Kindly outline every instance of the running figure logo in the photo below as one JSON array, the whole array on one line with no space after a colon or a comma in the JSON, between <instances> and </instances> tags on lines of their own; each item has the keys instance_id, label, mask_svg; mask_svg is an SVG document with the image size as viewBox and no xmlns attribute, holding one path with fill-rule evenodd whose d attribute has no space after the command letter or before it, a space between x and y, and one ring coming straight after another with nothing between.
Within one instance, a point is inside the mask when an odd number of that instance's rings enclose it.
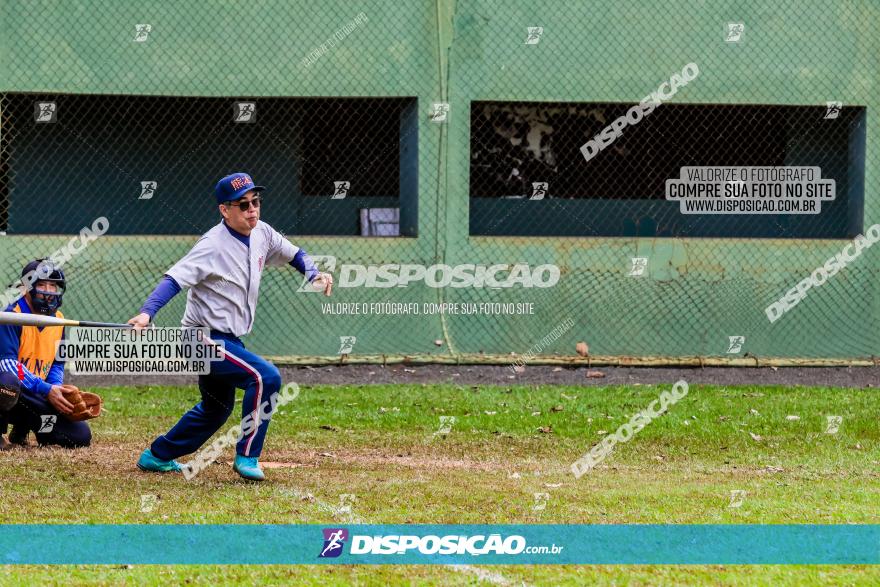
<instances>
[{"instance_id":1,"label":"running figure logo","mask_svg":"<svg viewBox=\"0 0 880 587\"><path fill-rule=\"evenodd\" d=\"M447 122L450 107L448 103L432 103L432 107L430 115L430 121L437 123L443 123Z\"/></svg>"},{"instance_id":2,"label":"running figure logo","mask_svg":"<svg viewBox=\"0 0 880 587\"><path fill-rule=\"evenodd\" d=\"M157 188L157 182L153 181L141 181L142 191L138 199L151 199L154 195Z\"/></svg>"},{"instance_id":3,"label":"running figure logo","mask_svg":"<svg viewBox=\"0 0 880 587\"><path fill-rule=\"evenodd\" d=\"M353 347L356 343L356 336L340 336L340 348L336 354L349 354L353 351Z\"/></svg>"},{"instance_id":4,"label":"running figure logo","mask_svg":"<svg viewBox=\"0 0 880 587\"><path fill-rule=\"evenodd\" d=\"M527 38L524 44L531 45L535 45L539 43L544 31L544 27L527 27Z\"/></svg>"},{"instance_id":5,"label":"running figure logo","mask_svg":"<svg viewBox=\"0 0 880 587\"><path fill-rule=\"evenodd\" d=\"M826 104L826 113L823 119L837 119L841 111L843 104L839 101L827 101Z\"/></svg>"},{"instance_id":6,"label":"running figure logo","mask_svg":"<svg viewBox=\"0 0 880 587\"><path fill-rule=\"evenodd\" d=\"M48 433L52 432L57 421L57 416L53 415L41 415L41 425L37 433Z\"/></svg>"},{"instance_id":7,"label":"running figure logo","mask_svg":"<svg viewBox=\"0 0 880 587\"><path fill-rule=\"evenodd\" d=\"M333 273L336 266L336 257L327 255L317 255L311 258L316 266L321 272ZM316 293L321 292L323 289L314 287L309 280L307 275L303 275L301 284L297 291L297 292Z\"/></svg>"},{"instance_id":8,"label":"running figure logo","mask_svg":"<svg viewBox=\"0 0 880 587\"><path fill-rule=\"evenodd\" d=\"M330 199L344 199L346 196L350 188L350 182L346 181L334 181L334 192Z\"/></svg>"},{"instance_id":9,"label":"running figure logo","mask_svg":"<svg viewBox=\"0 0 880 587\"><path fill-rule=\"evenodd\" d=\"M323 548L318 558L334 558L339 556L343 553L344 542L349 538L349 533L347 529L337 528L326 529L322 529L324 537Z\"/></svg>"},{"instance_id":10,"label":"running figure logo","mask_svg":"<svg viewBox=\"0 0 880 587\"><path fill-rule=\"evenodd\" d=\"M549 183L545 182L532 182L532 193L529 199L532 200L542 200L547 194Z\"/></svg>"},{"instance_id":11,"label":"running figure logo","mask_svg":"<svg viewBox=\"0 0 880 587\"><path fill-rule=\"evenodd\" d=\"M152 28L151 24L135 24L136 31L136 35L134 39L135 42L143 42L147 41Z\"/></svg>"},{"instance_id":12,"label":"running figure logo","mask_svg":"<svg viewBox=\"0 0 880 587\"><path fill-rule=\"evenodd\" d=\"M743 346L745 341L745 336L729 336L729 345L727 350L727 354L736 354L741 352Z\"/></svg>"},{"instance_id":13,"label":"running figure logo","mask_svg":"<svg viewBox=\"0 0 880 587\"><path fill-rule=\"evenodd\" d=\"M253 123L256 119L256 114L255 103L251 102L234 102L234 122L239 123Z\"/></svg>"},{"instance_id":14,"label":"running figure logo","mask_svg":"<svg viewBox=\"0 0 880 587\"><path fill-rule=\"evenodd\" d=\"M647 268L648 258L640 257L631 258L632 266L628 276L641 276L645 274L645 269Z\"/></svg>"},{"instance_id":15,"label":"running figure logo","mask_svg":"<svg viewBox=\"0 0 880 587\"><path fill-rule=\"evenodd\" d=\"M37 102L35 105L35 121L39 123L54 123L57 119L57 106L55 102Z\"/></svg>"},{"instance_id":16,"label":"running figure logo","mask_svg":"<svg viewBox=\"0 0 880 587\"><path fill-rule=\"evenodd\" d=\"M744 23L727 23L727 34L725 40L727 42L739 42L742 38L744 31Z\"/></svg>"}]
</instances>

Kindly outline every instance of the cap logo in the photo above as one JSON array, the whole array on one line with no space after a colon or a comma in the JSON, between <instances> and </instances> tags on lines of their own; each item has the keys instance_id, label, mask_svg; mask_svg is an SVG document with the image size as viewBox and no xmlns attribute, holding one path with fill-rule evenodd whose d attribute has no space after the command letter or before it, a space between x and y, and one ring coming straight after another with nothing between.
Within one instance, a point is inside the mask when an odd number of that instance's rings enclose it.
<instances>
[{"instance_id":1,"label":"cap logo","mask_svg":"<svg viewBox=\"0 0 880 587\"><path fill-rule=\"evenodd\" d=\"M236 191L244 187L253 183L251 179L246 177L235 177L231 182L232 187Z\"/></svg>"}]
</instances>

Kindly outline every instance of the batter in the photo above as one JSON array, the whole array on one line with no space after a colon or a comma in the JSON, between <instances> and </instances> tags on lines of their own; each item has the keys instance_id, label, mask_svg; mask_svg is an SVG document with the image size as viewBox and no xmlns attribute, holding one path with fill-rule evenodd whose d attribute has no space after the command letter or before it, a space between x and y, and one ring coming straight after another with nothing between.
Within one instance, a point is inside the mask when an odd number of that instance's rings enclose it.
<instances>
[{"instance_id":1,"label":"batter","mask_svg":"<svg viewBox=\"0 0 880 587\"><path fill-rule=\"evenodd\" d=\"M238 440L233 469L247 480L262 481L265 477L258 463L271 417L260 414L260 406L280 391L281 375L274 365L246 349L240 338L252 330L262 273L265 266L290 264L328 295L332 291L333 277L327 273L320 273L305 252L292 244L269 225L259 220L262 186L256 185L247 173L235 173L220 179L215 188L215 195L222 221L202 236L191 250L169 270L141 308L140 313L128 321L137 329L147 327L161 307L182 289L188 289L186 309L181 323L183 327L209 327L211 339L224 343L224 360L211 362L211 373L198 377L202 400L185 414L171 430L156 439L142 454L137 464L142 470L158 472L178 472L182 468L174 459L194 452L216 433L233 411L236 388L244 389L242 419L250 413L259 426L254 426Z\"/></svg>"}]
</instances>

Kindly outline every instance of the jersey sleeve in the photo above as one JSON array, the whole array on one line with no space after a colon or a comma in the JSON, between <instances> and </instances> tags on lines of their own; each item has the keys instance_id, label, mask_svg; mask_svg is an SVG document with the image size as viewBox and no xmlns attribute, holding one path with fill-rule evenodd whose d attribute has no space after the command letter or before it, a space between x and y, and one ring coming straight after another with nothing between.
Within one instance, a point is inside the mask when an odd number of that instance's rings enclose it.
<instances>
[{"instance_id":1,"label":"jersey sleeve","mask_svg":"<svg viewBox=\"0 0 880 587\"><path fill-rule=\"evenodd\" d=\"M271 227L266 225L269 232L268 241L269 244L267 254L266 265L271 265L278 266L290 263L294 258L300 249L294 245L278 232Z\"/></svg>"},{"instance_id":2,"label":"jersey sleeve","mask_svg":"<svg viewBox=\"0 0 880 587\"><path fill-rule=\"evenodd\" d=\"M23 392L29 393L36 397L46 396L52 388L52 384L48 383L29 371L18 359L2 358L0 361L0 371L4 371L13 373L22 378L21 385Z\"/></svg>"},{"instance_id":3,"label":"jersey sleeve","mask_svg":"<svg viewBox=\"0 0 880 587\"><path fill-rule=\"evenodd\" d=\"M18 361L21 333L21 327L12 325L0 325L0 371L12 372L18 376L23 376L22 383L23 392L29 392L36 396L46 396L52 386L32 373Z\"/></svg>"},{"instance_id":4,"label":"jersey sleeve","mask_svg":"<svg viewBox=\"0 0 880 587\"><path fill-rule=\"evenodd\" d=\"M186 255L167 271L165 275L170 277L182 288L189 288L203 281L210 275L215 252L208 238L203 236Z\"/></svg>"},{"instance_id":5,"label":"jersey sleeve","mask_svg":"<svg viewBox=\"0 0 880 587\"><path fill-rule=\"evenodd\" d=\"M309 282L312 282L317 276L319 272L313 261L303 249L299 249L294 258L289 264L306 276Z\"/></svg>"},{"instance_id":6,"label":"jersey sleeve","mask_svg":"<svg viewBox=\"0 0 880 587\"><path fill-rule=\"evenodd\" d=\"M64 363L59 361L55 361L52 366L46 378L46 382L50 385L59 385L63 384L64 370Z\"/></svg>"},{"instance_id":7,"label":"jersey sleeve","mask_svg":"<svg viewBox=\"0 0 880 587\"><path fill-rule=\"evenodd\" d=\"M140 311L142 313L147 313L152 321L156 313L170 301L175 295L181 291L180 285L169 275L165 275L144 303Z\"/></svg>"}]
</instances>

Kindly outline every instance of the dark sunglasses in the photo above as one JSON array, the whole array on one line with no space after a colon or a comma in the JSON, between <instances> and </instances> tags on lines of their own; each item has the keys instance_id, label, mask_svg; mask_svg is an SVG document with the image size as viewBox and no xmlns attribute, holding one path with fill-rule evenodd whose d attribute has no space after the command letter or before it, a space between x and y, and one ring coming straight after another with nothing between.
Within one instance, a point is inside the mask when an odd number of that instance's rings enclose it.
<instances>
[{"instance_id":1,"label":"dark sunglasses","mask_svg":"<svg viewBox=\"0 0 880 587\"><path fill-rule=\"evenodd\" d=\"M256 208L260 208L261 202L261 196L254 196L251 200L247 201L234 202L230 201L225 202L224 205L228 207L238 207L242 212L247 211L252 204Z\"/></svg>"}]
</instances>

